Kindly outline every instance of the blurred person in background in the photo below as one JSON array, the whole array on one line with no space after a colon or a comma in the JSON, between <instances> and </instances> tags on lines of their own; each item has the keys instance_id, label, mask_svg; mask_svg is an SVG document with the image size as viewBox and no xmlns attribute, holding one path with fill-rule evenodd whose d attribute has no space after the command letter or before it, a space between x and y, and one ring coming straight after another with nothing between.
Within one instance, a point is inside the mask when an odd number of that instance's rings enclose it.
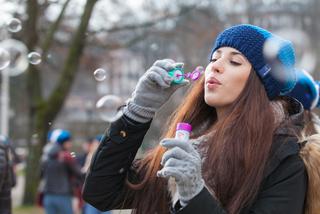
<instances>
[{"instance_id":1,"label":"blurred person in background","mask_svg":"<svg viewBox=\"0 0 320 214\"><path fill-rule=\"evenodd\" d=\"M70 152L72 145L71 139L71 135L69 131L61 129L56 129L49 132L48 137L49 142L44 148L43 154L41 160L41 164L43 184L43 204L46 214L73 214L72 201L74 193L75 184L79 183L79 180L83 179L83 175L80 167L77 163L74 157Z\"/></svg>"},{"instance_id":2,"label":"blurred person in background","mask_svg":"<svg viewBox=\"0 0 320 214\"><path fill-rule=\"evenodd\" d=\"M320 122L319 117L315 114L316 107L319 107L319 82L315 81L311 75L304 70L300 70L297 74L297 82L294 88L288 95L293 97L300 101L303 105L304 109L304 128L302 132L302 136L300 138L300 156L304 162L308 172L308 188L306 201L305 206L305 213L315 214L319 213L320 207L320 167Z\"/></svg>"},{"instance_id":3,"label":"blurred person in background","mask_svg":"<svg viewBox=\"0 0 320 214\"><path fill-rule=\"evenodd\" d=\"M86 157L85 163L82 169L83 174L84 173L87 173L89 169L89 168L92 158L98 147L103 138L103 135L98 135L91 139L91 140L88 146L88 153ZM111 214L111 212L110 211L106 211L104 212L100 211L94 207L87 203L85 203L83 211L84 214Z\"/></svg>"},{"instance_id":4,"label":"blurred person in background","mask_svg":"<svg viewBox=\"0 0 320 214\"><path fill-rule=\"evenodd\" d=\"M118 120L112 123L105 137L94 156L84 184L83 196L86 201L101 210L106 210L132 208L136 214L163 214L172 213L187 214L191 213L214 214L242 214L251 213L280 214L284 213L303 214L308 183L308 178L305 166L299 155L299 139L303 126L303 106L293 98L282 95L291 91L295 85L296 79L294 50L291 42L283 39L260 27L246 24L233 26L223 31L216 39L204 75L190 90L170 119L163 139L157 147L151 151L141 160L133 160L156 112L182 84L172 84L173 79L167 72L181 65L172 60L159 60L141 77L132 95L123 111L124 115ZM273 59L281 64L281 69L275 67L265 57L263 51L265 42L270 39L278 41L280 47ZM180 122L186 122L192 125L191 140L179 140L174 138L176 126Z\"/></svg>"},{"instance_id":5,"label":"blurred person in background","mask_svg":"<svg viewBox=\"0 0 320 214\"><path fill-rule=\"evenodd\" d=\"M84 165L85 165L88 154L90 150L91 144L93 141L93 139L91 138L87 138L81 145L81 151L78 155L77 153L76 160L78 164L79 164L82 172L83 172ZM81 213L83 214L85 213L84 208L85 210L85 202L83 201L81 193L84 180L79 181L79 183L76 188L75 193L76 194L78 201L79 199L77 209L81 210ZM74 207L76 206L74 203Z\"/></svg>"},{"instance_id":6,"label":"blurred person in background","mask_svg":"<svg viewBox=\"0 0 320 214\"><path fill-rule=\"evenodd\" d=\"M11 151L11 146L8 138L2 135L0 135L0 213L3 214L11 214L11 188L14 186L16 181L14 172L13 167L13 162L12 158L13 158Z\"/></svg>"},{"instance_id":7,"label":"blurred person in background","mask_svg":"<svg viewBox=\"0 0 320 214\"><path fill-rule=\"evenodd\" d=\"M85 173L88 171L93 155L97 149L103 137L103 135L98 135L88 140L87 153L86 158L84 162L83 166L81 170Z\"/></svg>"},{"instance_id":8,"label":"blurred person in background","mask_svg":"<svg viewBox=\"0 0 320 214\"><path fill-rule=\"evenodd\" d=\"M303 70L299 70L297 73L297 82L294 88L288 95L294 97L300 102L301 102L304 108L304 118L305 126L303 132L304 137L320 133L320 121L318 115L313 111L320 106L319 99L319 84L307 71Z\"/></svg>"},{"instance_id":9,"label":"blurred person in background","mask_svg":"<svg viewBox=\"0 0 320 214\"><path fill-rule=\"evenodd\" d=\"M87 157L88 154L90 150L90 146L93 140L92 138L87 138L89 139L86 139L84 143L81 144L81 147L82 151L77 155L76 159L78 163L81 167L81 168L84 167Z\"/></svg>"}]
</instances>

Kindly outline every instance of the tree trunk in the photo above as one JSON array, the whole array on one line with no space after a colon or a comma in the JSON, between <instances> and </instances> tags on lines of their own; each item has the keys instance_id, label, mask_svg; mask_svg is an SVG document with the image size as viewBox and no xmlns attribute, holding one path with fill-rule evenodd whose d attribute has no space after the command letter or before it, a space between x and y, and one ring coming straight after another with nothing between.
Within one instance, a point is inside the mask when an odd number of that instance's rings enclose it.
<instances>
[{"instance_id":1,"label":"tree trunk","mask_svg":"<svg viewBox=\"0 0 320 214\"><path fill-rule=\"evenodd\" d=\"M32 140L36 143L29 143L29 152L26 171L26 181L24 199L23 203L26 205L29 204L34 204L38 185L40 178L40 159L44 145L46 144L46 139L47 133L50 127L48 123L54 121L54 120L61 109L66 98L69 92L78 69L79 62L83 51L86 36L85 35L92 12L95 4L97 0L87 0L81 20L76 33L72 40L66 60L64 64L61 76L55 88L47 101L43 101L40 99L36 99L40 97L35 95L34 103L36 106L34 112L31 107L31 114L34 113L31 117L32 121L30 123L34 128L32 133L37 133L37 138ZM31 87L30 91L34 91L34 88ZM38 80L40 86L40 77ZM31 75L29 79L31 80ZM40 88L35 89L40 90ZM40 94L40 92L35 94Z\"/></svg>"},{"instance_id":2,"label":"tree trunk","mask_svg":"<svg viewBox=\"0 0 320 214\"><path fill-rule=\"evenodd\" d=\"M27 160L26 175L27 185L25 186L23 204L33 204L35 198L30 191L31 188L37 188L37 186L31 187L31 185L36 185L29 182L30 178L37 176L39 176L33 169L34 166L28 166L33 158L38 158L33 154L34 152L31 148L32 138L34 129L36 106L38 102L42 98L41 89L41 84L39 72L35 66L30 65L27 72L27 91L29 99L29 104L28 102L29 109L28 130L29 128L27 139L29 139L28 144L28 150L29 154ZM29 50L31 50L36 46L38 42L37 25L38 16L39 12L39 8L37 0L27 0L27 13L29 17L24 28L26 37L25 38L25 42Z\"/></svg>"}]
</instances>

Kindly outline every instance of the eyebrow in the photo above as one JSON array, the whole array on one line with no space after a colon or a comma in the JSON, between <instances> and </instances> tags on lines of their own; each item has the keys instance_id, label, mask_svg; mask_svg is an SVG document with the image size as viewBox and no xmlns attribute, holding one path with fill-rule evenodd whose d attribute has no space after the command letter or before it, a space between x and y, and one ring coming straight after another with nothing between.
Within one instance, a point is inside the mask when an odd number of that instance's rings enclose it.
<instances>
[{"instance_id":1,"label":"eyebrow","mask_svg":"<svg viewBox=\"0 0 320 214\"><path fill-rule=\"evenodd\" d=\"M243 54L239 52L231 52L232 55L239 55L243 56Z\"/></svg>"},{"instance_id":2,"label":"eyebrow","mask_svg":"<svg viewBox=\"0 0 320 214\"><path fill-rule=\"evenodd\" d=\"M243 54L239 52L235 51L233 51L229 54L234 55L239 55L243 56ZM221 50L217 50L216 52L220 54L221 54Z\"/></svg>"}]
</instances>

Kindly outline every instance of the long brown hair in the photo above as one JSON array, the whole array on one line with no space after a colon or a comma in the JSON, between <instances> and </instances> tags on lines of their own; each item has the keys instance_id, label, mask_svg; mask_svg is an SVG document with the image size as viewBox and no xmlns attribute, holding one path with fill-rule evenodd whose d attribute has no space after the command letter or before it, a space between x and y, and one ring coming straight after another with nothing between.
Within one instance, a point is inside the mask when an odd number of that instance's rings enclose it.
<instances>
[{"instance_id":1,"label":"long brown hair","mask_svg":"<svg viewBox=\"0 0 320 214\"><path fill-rule=\"evenodd\" d=\"M218 122L215 108L206 104L204 100L204 77L193 86L187 96L169 120L168 129L162 137L174 137L176 124L181 121L190 123L194 129L193 138L208 133L209 139L201 146L207 150L205 160L202 170L205 182L210 191L214 192L217 199L228 212L232 214L239 213L241 209L250 204L256 196L263 178L263 174L272 144L274 130L276 129L275 116L273 109L263 86L254 71L252 70L244 90L232 105L226 117ZM147 154L145 158L140 161L140 167L138 172L142 178L139 184L126 183L136 193L134 198L133 205L136 208L134 212L139 214L150 213L169 213L169 206L170 198L167 188L167 181L156 176L156 172L161 169L160 161L165 150L162 146L158 146Z\"/></svg>"}]
</instances>

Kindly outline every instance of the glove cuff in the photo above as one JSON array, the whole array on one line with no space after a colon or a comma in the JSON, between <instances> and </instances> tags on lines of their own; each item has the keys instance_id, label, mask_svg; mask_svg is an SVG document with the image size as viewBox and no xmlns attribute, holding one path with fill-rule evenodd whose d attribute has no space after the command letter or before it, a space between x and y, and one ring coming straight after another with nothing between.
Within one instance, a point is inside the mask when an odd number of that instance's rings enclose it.
<instances>
[{"instance_id":1,"label":"glove cuff","mask_svg":"<svg viewBox=\"0 0 320 214\"><path fill-rule=\"evenodd\" d=\"M198 180L200 181L194 183L192 187L183 187L184 191L182 192L179 190L180 188L178 184L177 188L178 186L178 197L180 201L181 204L188 204L189 201L193 198L200 193L204 186L204 184L205 184L203 179Z\"/></svg>"},{"instance_id":2,"label":"glove cuff","mask_svg":"<svg viewBox=\"0 0 320 214\"><path fill-rule=\"evenodd\" d=\"M155 114L155 109L151 108L143 107L136 104L130 100L129 100L123 110L124 115L125 115L131 119L138 122L143 123L149 122L154 116Z\"/></svg>"}]
</instances>

